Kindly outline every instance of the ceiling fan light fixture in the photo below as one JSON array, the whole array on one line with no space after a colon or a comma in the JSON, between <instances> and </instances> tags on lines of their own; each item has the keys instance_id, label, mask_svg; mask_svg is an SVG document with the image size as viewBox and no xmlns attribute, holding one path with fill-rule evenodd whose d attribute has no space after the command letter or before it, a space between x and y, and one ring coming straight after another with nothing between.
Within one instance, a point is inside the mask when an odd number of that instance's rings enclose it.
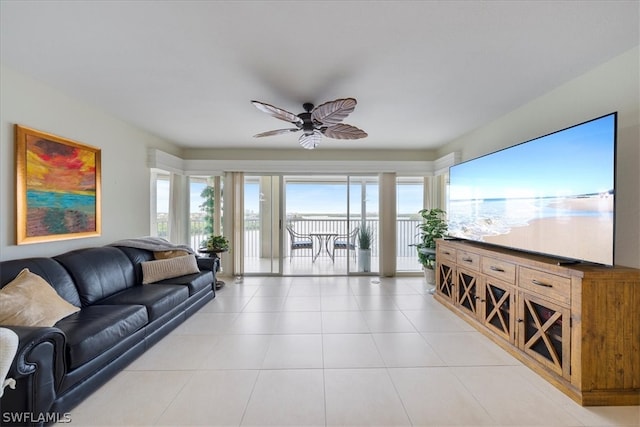
<instances>
[{"instance_id":1,"label":"ceiling fan light fixture","mask_svg":"<svg viewBox=\"0 0 640 427\"><path fill-rule=\"evenodd\" d=\"M355 98L344 98L324 103L316 107L311 103L303 103L304 112L296 115L287 111L259 101L251 101L256 108L276 118L293 124L297 128L281 129L264 132L254 135L254 137L261 137L277 135L289 132L303 131L303 135L299 138L299 142L302 147L308 149L313 149L317 147L322 136L337 139L359 139L367 137L367 133L356 127L341 122L355 109L357 102Z\"/></svg>"}]
</instances>

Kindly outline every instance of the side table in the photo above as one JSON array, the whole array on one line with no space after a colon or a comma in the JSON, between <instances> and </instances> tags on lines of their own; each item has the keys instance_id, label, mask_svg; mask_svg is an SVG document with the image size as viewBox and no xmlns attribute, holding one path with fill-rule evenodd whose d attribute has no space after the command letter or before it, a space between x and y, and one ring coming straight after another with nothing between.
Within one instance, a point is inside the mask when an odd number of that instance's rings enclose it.
<instances>
[{"instance_id":1,"label":"side table","mask_svg":"<svg viewBox=\"0 0 640 427\"><path fill-rule=\"evenodd\" d=\"M215 248L213 249L199 249L197 253L205 254L209 257L214 259L214 274L220 271L220 265L221 259L219 253L223 253L228 251L228 249L219 249ZM215 289L218 290L225 286L225 282L216 278Z\"/></svg>"}]
</instances>

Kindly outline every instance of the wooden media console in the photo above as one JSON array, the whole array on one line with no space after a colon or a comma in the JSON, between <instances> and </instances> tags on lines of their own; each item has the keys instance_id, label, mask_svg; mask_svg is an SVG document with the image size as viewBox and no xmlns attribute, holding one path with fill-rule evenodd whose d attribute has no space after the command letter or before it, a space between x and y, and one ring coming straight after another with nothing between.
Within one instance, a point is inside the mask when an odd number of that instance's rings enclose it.
<instances>
[{"instance_id":1,"label":"wooden media console","mask_svg":"<svg viewBox=\"0 0 640 427\"><path fill-rule=\"evenodd\" d=\"M467 241L439 240L437 244L436 299L471 324L478 330L581 405L640 405L640 270L626 267L610 267L588 264L564 264L555 258L515 251Z\"/></svg>"}]
</instances>

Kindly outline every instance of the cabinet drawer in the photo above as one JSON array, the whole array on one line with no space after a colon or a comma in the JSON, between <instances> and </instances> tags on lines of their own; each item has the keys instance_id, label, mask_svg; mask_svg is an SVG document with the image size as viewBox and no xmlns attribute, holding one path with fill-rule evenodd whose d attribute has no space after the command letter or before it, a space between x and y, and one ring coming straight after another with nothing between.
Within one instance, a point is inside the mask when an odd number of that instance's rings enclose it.
<instances>
[{"instance_id":1,"label":"cabinet drawer","mask_svg":"<svg viewBox=\"0 0 640 427\"><path fill-rule=\"evenodd\" d=\"M456 262L456 249L446 246L439 246L438 249L437 256L439 260L446 260L444 259L451 261Z\"/></svg>"},{"instance_id":2,"label":"cabinet drawer","mask_svg":"<svg viewBox=\"0 0 640 427\"><path fill-rule=\"evenodd\" d=\"M518 286L531 291L551 298L559 302L569 305L571 301L571 280L568 278L533 269L521 267L519 271Z\"/></svg>"},{"instance_id":3,"label":"cabinet drawer","mask_svg":"<svg viewBox=\"0 0 640 427\"><path fill-rule=\"evenodd\" d=\"M464 251L457 251L457 264L461 267L472 269L478 271L480 270L480 255Z\"/></svg>"},{"instance_id":4,"label":"cabinet drawer","mask_svg":"<svg viewBox=\"0 0 640 427\"><path fill-rule=\"evenodd\" d=\"M507 283L511 284L515 284L515 272L516 268L515 264L514 264L497 259L489 257L482 257L482 272L487 275L500 279Z\"/></svg>"}]
</instances>

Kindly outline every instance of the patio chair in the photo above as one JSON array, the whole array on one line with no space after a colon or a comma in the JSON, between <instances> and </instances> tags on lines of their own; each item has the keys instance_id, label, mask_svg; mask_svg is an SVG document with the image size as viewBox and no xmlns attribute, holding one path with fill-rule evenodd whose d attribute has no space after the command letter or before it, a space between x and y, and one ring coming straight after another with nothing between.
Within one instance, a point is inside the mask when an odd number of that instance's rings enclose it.
<instances>
[{"instance_id":1,"label":"patio chair","mask_svg":"<svg viewBox=\"0 0 640 427\"><path fill-rule=\"evenodd\" d=\"M290 236L290 263L294 255L294 251L304 249L309 249L313 256L313 241L310 236L301 234L294 231L291 226L286 226L287 230Z\"/></svg>"},{"instance_id":2,"label":"patio chair","mask_svg":"<svg viewBox=\"0 0 640 427\"><path fill-rule=\"evenodd\" d=\"M348 252L353 251L354 260L356 256L356 239L359 231L359 227L357 227L347 234L337 235L333 243L333 248L331 258L334 259L336 249L337 250L347 250Z\"/></svg>"}]
</instances>

